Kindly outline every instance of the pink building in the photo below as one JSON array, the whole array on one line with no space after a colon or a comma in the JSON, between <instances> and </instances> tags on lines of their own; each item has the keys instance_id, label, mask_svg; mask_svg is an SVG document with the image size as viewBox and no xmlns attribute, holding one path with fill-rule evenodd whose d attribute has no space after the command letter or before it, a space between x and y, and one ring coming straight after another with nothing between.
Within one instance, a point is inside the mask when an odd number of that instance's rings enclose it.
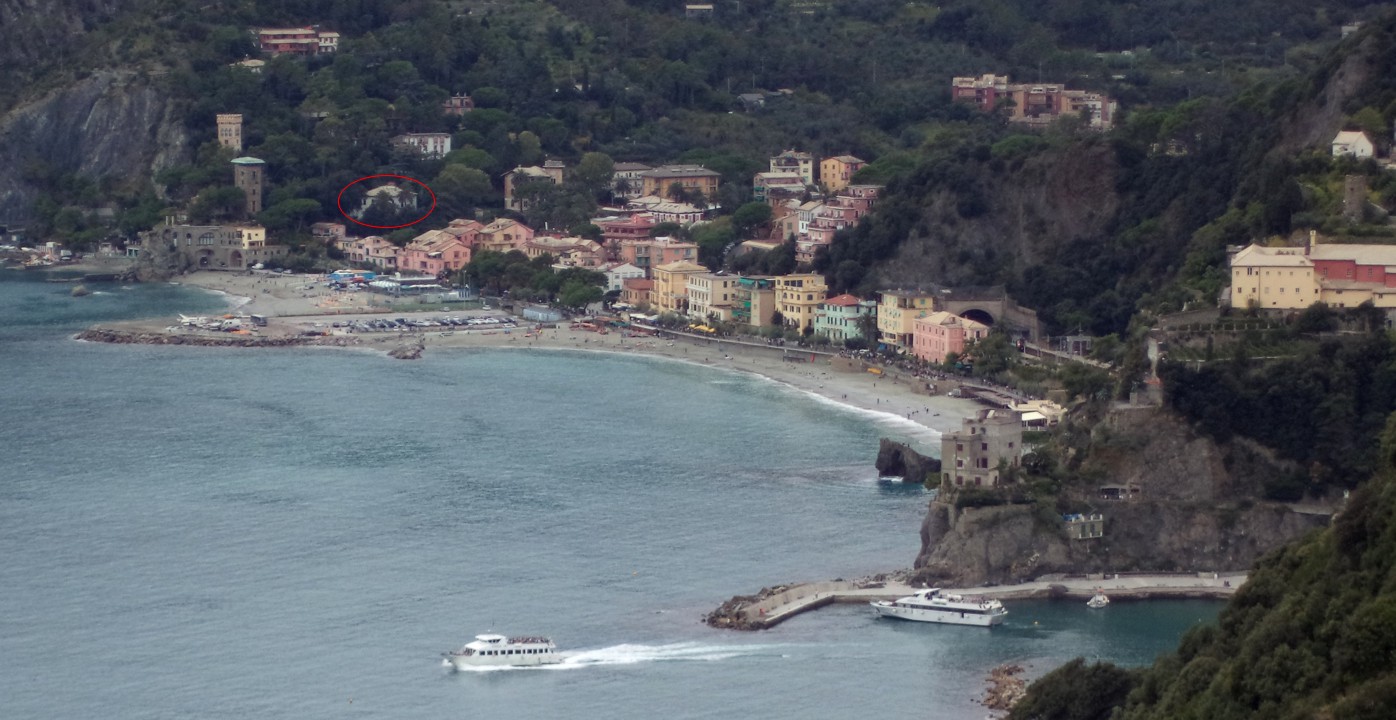
<instances>
[{"instance_id":1,"label":"pink building","mask_svg":"<svg viewBox=\"0 0 1396 720\"><path fill-rule=\"evenodd\" d=\"M596 218L592 222L600 228L605 243L615 249L622 240L641 240L648 239L652 230L657 224L651 215L644 213L639 213L623 217Z\"/></svg>"},{"instance_id":2,"label":"pink building","mask_svg":"<svg viewBox=\"0 0 1396 720\"><path fill-rule=\"evenodd\" d=\"M442 104L443 114L460 116L474 109L473 99L468 95L454 95Z\"/></svg>"},{"instance_id":3,"label":"pink building","mask_svg":"<svg viewBox=\"0 0 1396 720\"><path fill-rule=\"evenodd\" d=\"M336 243L350 261L374 266L383 269L396 269L398 265L398 259L401 249L382 236L370 236L363 238L343 238Z\"/></svg>"},{"instance_id":4,"label":"pink building","mask_svg":"<svg viewBox=\"0 0 1396 720\"><path fill-rule=\"evenodd\" d=\"M339 33L330 31L320 31L312 27L300 28L264 28L256 31L259 48L262 52L275 55L280 54L311 55L331 53L336 52L340 37Z\"/></svg>"},{"instance_id":5,"label":"pink building","mask_svg":"<svg viewBox=\"0 0 1396 720\"><path fill-rule=\"evenodd\" d=\"M549 254L554 260L554 266L561 265L571 267L599 268L605 259L601 244L579 237L536 236L524 246L523 251L531 260Z\"/></svg>"},{"instance_id":6,"label":"pink building","mask_svg":"<svg viewBox=\"0 0 1396 720\"><path fill-rule=\"evenodd\" d=\"M1106 130L1112 126L1118 104L1108 96L1088 91L1067 89L1064 85L1055 83L1009 83L1007 77L988 74L979 77L956 77L952 79L952 101L974 104L981 111L990 112L1007 105L1009 122L1044 125L1063 115L1076 115L1087 117L1090 127Z\"/></svg>"},{"instance_id":7,"label":"pink building","mask_svg":"<svg viewBox=\"0 0 1396 720\"><path fill-rule=\"evenodd\" d=\"M987 336L990 326L944 311L937 311L918 317L913 321L912 354L925 361L938 363L943 362L950 353L963 354L967 344Z\"/></svg>"},{"instance_id":8,"label":"pink building","mask_svg":"<svg viewBox=\"0 0 1396 720\"><path fill-rule=\"evenodd\" d=\"M1396 247L1374 245L1314 244L1307 252L1308 258L1314 265L1315 275L1322 281L1342 281L1389 288L1396 287Z\"/></svg>"},{"instance_id":9,"label":"pink building","mask_svg":"<svg viewBox=\"0 0 1396 720\"><path fill-rule=\"evenodd\" d=\"M347 232L346 226L342 223L318 222L310 226L311 236L328 244L338 244L342 242L346 236Z\"/></svg>"},{"instance_id":10,"label":"pink building","mask_svg":"<svg viewBox=\"0 0 1396 720\"><path fill-rule=\"evenodd\" d=\"M678 241L671 238L663 237L632 240L621 240L617 248L617 260L623 263L628 263L644 270L648 276L652 277L651 272L654 267L680 261L696 262L698 255L698 246L694 243Z\"/></svg>"},{"instance_id":11,"label":"pink building","mask_svg":"<svg viewBox=\"0 0 1396 720\"><path fill-rule=\"evenodd\" d=\"M499 218L480 229L476 250L488 250L505 253L514 250L522 250L533 238L535 234L534 230L523 224L509 218Z\"/></svg>"},{"instance_id":12,"label":"pink building","mask_svg":"<svg viewBox=\"0 0 1396 720\"><path fill-rule=\"evenodd\" d=\"M401 270L439 276L444 273L458 271L470 262L471 248L458 237L442 230L432 230L421 234L401 250L398 262Z\"/></svg>"},{"instance_id":13,"label":"pink building","mask_svg":"<svg viewBox=\"0 0 1396 720\"><path fill-rule=\"evenodd\" d=\"M881 188L875 185L851 185L846 187L835 196L813 210L811 218L797 237L796 262L811 263L818 248L831 245L837 231L855 226L875 203Z\"/></svg>"}]
</instances>

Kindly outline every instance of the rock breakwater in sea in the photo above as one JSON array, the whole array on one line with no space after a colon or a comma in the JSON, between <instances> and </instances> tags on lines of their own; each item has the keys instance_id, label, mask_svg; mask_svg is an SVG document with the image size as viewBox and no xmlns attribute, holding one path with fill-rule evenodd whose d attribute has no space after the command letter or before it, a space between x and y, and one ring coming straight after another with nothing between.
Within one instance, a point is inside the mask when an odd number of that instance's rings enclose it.
<instances>
[{"instance_id":1,"label":"rock breakwater in sea","mask_svg":"<svg viewBox=\"0 0 1396 720\"><path fill-rule=\"evenodd\" d=\"M739 595L733 597L702 618L706 624L715 628L741 630L757 630L765 627L761 623L752 621L747 610L758 605L763 601L797 586L792 584L767 587L752 595Z\"/></svg>"},{"instance_id":2,"label":"rock breakwater in sea","mask_svg":"<svg viewBox=\"0 0 1396 720\"><path fill-rule=\"evenodd\" d=\"M92 328L77 334L76 339L85 341L124 344L174 345L225 347L275 347L320 346L345 347L360 345L361 341L357 338L340 336L305 336L273 337L238 335L190 335L159 332L121 330L107 328Z\"/></svg>"},{"instance_id":3,"label":"rock breakwater in sea","mask_svg":"<svg viewBox=\"0 0 1396 720\"><path fill-rule=\"evenodd\" d=\"M1026 691L1026 681L1020 676L1024 670L1022 666L1010 663L997 666L991 670L987 679L988 685L982 704L992 710L1007 711L1012 709L1014 705L1022 699Z\"/></svg>"}]
</instances>

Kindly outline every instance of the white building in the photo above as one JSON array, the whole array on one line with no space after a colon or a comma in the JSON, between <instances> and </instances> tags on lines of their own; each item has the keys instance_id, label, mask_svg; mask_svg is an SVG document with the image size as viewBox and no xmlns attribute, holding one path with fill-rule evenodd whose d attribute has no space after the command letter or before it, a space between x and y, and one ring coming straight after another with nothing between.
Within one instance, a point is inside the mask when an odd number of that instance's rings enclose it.
<instances>
[{"instance_id":1,"label":"white building","mask_svg":"<svg viewBox=\"0 0 1396 720\"><path fill-rule=\"evenodd\" d=\"M629 263L622 263L603 270L607 280L607 291L619 291L623 290L624 281L628 279L644 279L646 275L645 270Z\"/></svg>"},{"instance_id":2,"label":"white building","mask_svg":"<svg viewBox=\"0 0 1396 720\"><path fill-rule=\"evenodd\" d=\"M391 138L395 145L412 147L424 156L431 158L442 158L451 151L451 135L447 133L408 133Z\"/></svg>"},{"instance_id":3,"label":"white building","mask_svg":"<svg viewBox=\"0 0 1396 720\"><path fill-rule=\"evenodd\" d=\"M1332 142L1332 156L1337 157L1346 155L1358 158L1368 158L1374 156L1374 145L1364 132L1356 131L1340 131Z\"/></svg>"}]
</instances>

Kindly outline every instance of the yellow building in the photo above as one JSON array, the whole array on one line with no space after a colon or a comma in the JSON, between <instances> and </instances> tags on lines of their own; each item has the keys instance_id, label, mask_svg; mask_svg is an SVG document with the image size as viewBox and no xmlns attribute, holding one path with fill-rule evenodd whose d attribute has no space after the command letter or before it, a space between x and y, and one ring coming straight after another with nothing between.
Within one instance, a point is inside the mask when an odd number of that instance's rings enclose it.
<instances>
[{"instance_id":1,"label":"yellow building","mask_svg":"<svg viewBox=\"0 0 1396 720\"><path fill-rule=\"evenodd\" d=\"M1324 299L1313 261L1307 257L1303 248L1278 248L1250 245L1235 255L1231 261L1231 306L1240 309L1290 310L1305 308Z\"/></svg>"},{"instance_id":2,"label":"yellow building","mask_svg":"<svg viewBox=\"0 0 1396 720\"><path fill-rule=\"evenodd\" d=\"M820 163L820 181L829 192L836 193L851 184L852 176L868 164L864 161L849 154L827 158Z\"/></svg>"},{"instance_id":3,"label":"yellow building","mask_svg":"<svg viewBox=\"0 0 1396 720\"><path fill-rule=\"evenodd\" d=\"M931 292L916 290L889 290L881 293L877 310L878 340L893 349L907 351L912 350L915 319L934 310L935 296Z\"/></svg>"},{"instance_id":4,"label":"yellow building","mask_svg":"<svg viewBox=\"0 0 1396 720\"><path fill-rule=\"evenodd\" d=\"M266 228L259 226L235 226L235 230L241 231L241 246L244 250L256 248L261 248L266 246Z\"/></svg>"},{"instance_id":5,"label":"yellow building","mask_svg":"<svg viewBox=\"0 0 1396 720\"><path fill-rule=\"evenodd\" d=\"M688 310L688 283L691 276L708 273L708 269L701 265L681 260L652 268L652 279L654 283L650 300L656 311L660 313L671 312L686 314Z\"/></svg>"},{"instance_id":6,"label":"yellow building","mask_svg":"<svg viewBox=\"0 0 1396 720\"><path fill-rule=\"evenodd\" d=\"M774 277L775 289L776 309L783 316L786 325L801 330L812 328L820 306L827 297L827 285L822 275L816 274L794 274Z\"/></svg>"},{"instance_id":7,"label":"yellow building","mask_svg":"<svg viewBox=\"0 0 1396 720\"><path fill-rule=\"evenodd\" d=\"M718 172L696 165L667 165L640 172L639 176L642 182L641 194L671 199L670 190L677 183L692 197L696 194L701 194L707 202L715 201L721 176Z\"/></svg>"}]
</instances>

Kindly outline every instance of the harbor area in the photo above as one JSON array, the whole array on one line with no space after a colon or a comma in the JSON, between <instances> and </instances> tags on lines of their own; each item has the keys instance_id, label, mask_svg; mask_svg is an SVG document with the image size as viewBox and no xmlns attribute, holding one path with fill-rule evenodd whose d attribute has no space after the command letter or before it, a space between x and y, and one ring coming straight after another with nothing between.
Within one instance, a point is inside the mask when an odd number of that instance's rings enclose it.
<instances>
[{"instance_id":1,"label":"harbor area","mask_svg":"<svg viewBox=\"0 0 1396 720\"><path fill-rule=\"evenodd\" d=\"M1028 583L969 588L946 588L945 592L972 598L994 599L1002 601L1029 599L1057 599L1085 601L1101 591L1114 600L1141 600L1161 598L1229 598L1247 580L1247 574L1203 572L1163 574L1111 574L1044 578ZM840 580L773 586L749 596L735 596L704 617L704 623L716 628L740 630L761 630L770 628L802 613L837 603L864 603L882 600L893 600L911 595L919 589L891 574L850 581Z\"/></svg>"}]
</instances>

